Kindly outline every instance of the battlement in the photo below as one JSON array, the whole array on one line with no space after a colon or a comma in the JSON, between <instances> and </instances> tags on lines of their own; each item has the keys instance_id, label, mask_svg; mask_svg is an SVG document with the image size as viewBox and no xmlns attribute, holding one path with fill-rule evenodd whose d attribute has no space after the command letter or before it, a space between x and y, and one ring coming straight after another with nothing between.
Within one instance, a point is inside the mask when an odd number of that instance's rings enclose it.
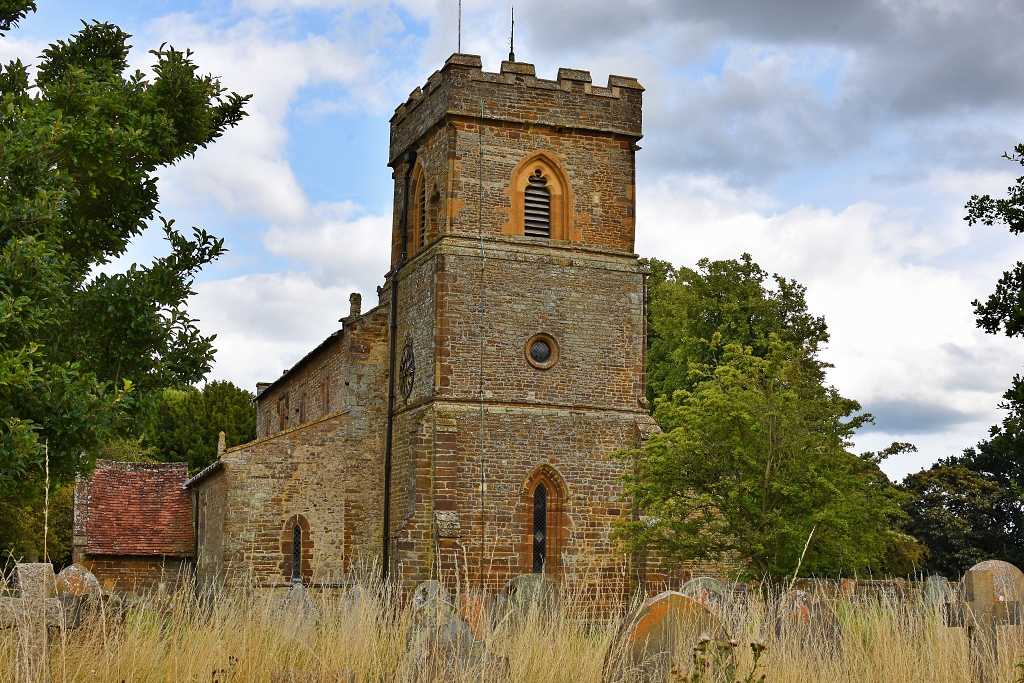
<instances>
[{"instance_id":1,"label":"battlement","mask_svg":"<svg viewBox=\"0 0 1024 683\"><path fill-rule=\"evenodd\" d=\"M641 137L641 109L643 88L635 78L610 75L606 87L594 86L589 71L559 68L556 81L537 78L534 64L503 61L499 73L483 72L481 57L457 53L450 56L442 69L433 73L422 88L416 88L405 103L399 105L391 119L390 160L392 164L423 135L446 118L461 117L526 125L539 125L566 130L591 131L637 139Z\"/></svg>"}]
</instances>

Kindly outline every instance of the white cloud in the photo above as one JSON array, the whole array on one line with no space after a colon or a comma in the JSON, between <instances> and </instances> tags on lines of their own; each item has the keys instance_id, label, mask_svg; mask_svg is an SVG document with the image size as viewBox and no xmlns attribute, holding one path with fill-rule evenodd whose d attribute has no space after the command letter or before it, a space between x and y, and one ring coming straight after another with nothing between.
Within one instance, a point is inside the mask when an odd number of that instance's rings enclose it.
<instances>
[{"instance_id":1,"label":"white cloud","mask_svg":"<svg viewBox=\"0 0 1024 683\"><path fill-rule=\"evenodd\" d=\"M189 45L203 71L217 75L225 86L240 93L254 93L246 110L249 115L208 149L198 153L195 159L164 172L161 186L167 206L214 202L232 214L247 214L272 224L293 224L305 220L312 210L304 191L295 177L287 156L287 116L293 111L303 87L319 83L334 83L348 90L348 106L377 113L389 98L387 88L382 89L375 77L382 69L382 60L373 52L359 51L349 43L314 34L291 40L275 36L280 26L271 20L254 16L224 28L199 22L194 15L178 14L160 18L149 26L146 33L173 44Z\"/></svg>"},{"instance_id":2,"label":"white cloud","mask_svg":"<svg viewBox=\"0 0 1024 683\"><path fill-rule=\"evenodd\" d=\"M339 318L348 314L350 289L342 286L324 286L305 273L282 272L273 274L256 274L196 285L197 294L190 304L190 311L200 319L200 327L204 334L218 334L214 345L218 350L215 368L209 379L228 379L252 391L257 381L272 381L340 327ZM364 292L364 311L376 305L376 297Z\"/></svg>"},{"instance_id":3,"label":"white cloud","mask_svg":"<svg viewBox=\"0 0 1024 683\"><path fill-rule=\"evenodd\" d=\"M390 215L373 215L357 216L358 208L351 201L337 204L319 204L303 220L287 226L275 225L265 235L263 242L269 252L308 266L319 282L335 284L361 285L360 289L367 289L369 284L381 280L389 265L389 248L392 220Z\"/></svg>"},{"instance_id":4,"label":"white cloud","mask_svg":"<svg viewBox=\"0 0 1024 683\"><path fill-rule=\"evenodd\" d=\"M678 264L692 265L700 258L736 258L746 250L764 268L806 285L810 311L826 317L832 340L822 357L835 364L829 379L846 395L860 401L870 410L875 405L880 429L890 439L917 441L922 433L946 432L945 437L929 436L929 448L942 448L905 461L924 462L955 453L985 436L984 428L1000 419L995 405L1024 358L1021 342L983 334L975 328L970 301L980 292L990 290L999 270L974 264L973 272L931 264L966 246L984 228L944 224L923 227L883 206L862 202L837 213L802 205L770 216L757 211L771 201L762 195L736 192L715 178L674 176L640 191L638 215L638 253L654 254ZM1024 243L1006 237L999 260L1005 264L1024 257ZM866 434L861 440L877 449L877 437ZM894 474L902 463L888 463Z\"/></svg>"}]
</instances>

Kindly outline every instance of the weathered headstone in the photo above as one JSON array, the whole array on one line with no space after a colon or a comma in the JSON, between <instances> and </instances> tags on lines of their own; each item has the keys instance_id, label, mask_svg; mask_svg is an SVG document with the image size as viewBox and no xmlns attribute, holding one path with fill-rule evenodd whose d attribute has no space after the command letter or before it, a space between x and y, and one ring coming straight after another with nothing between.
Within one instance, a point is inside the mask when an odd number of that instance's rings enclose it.
<instances>
[{"instance_id":1,"label":"weathered headstone","mask_svg":"<svg viewBox=\"0 0 1024 683\"><path fill-rule=\"evenodd\" d=\"M20 598L33 601L44 600L53 596L55 587L55 577L51 563L21 563L16 566L15 583Z\"/></svg>"},{"instance_id":2,"label":"weathered headstone","mask_svg":"<svg viewBox=\"0 0 1024 683\"><path fill-rule=\"evenodd\" d=\"M842 629L837 617L830 607L810 593L799 590L787 592L779 599L771 613L767 631L787 645L794 645L804 648L812 648L818 652L824 653L841 651L843 640Z\"/></svg>"},{"instance_id":3,"label":"weathered headstone","mask_svg":"<svg viewBox=\"0 0 1024 683\"><path fill-rule=\"evenodd\" d=\"M450 602L447 592L442 584L435 580L429 580L420 583L414 590L412 596L412 600L413 608L417 610L421 608L429 602L435 600L440 600L447 603Z\"/></svg>"},{"instance_id":4,"label":"weathered headstone","mask_svg":"<svg viewBox=\"0 0 1024 683\"><path fill-rule=\"evenodd\" d=\"M610 647L605 659L603 675L604 683L651 683L664 681L673 664L687 658L702 636L718 641L728 640L727 632L711 611L695 600L674 591L666 591L647 601L625 619Z\"/></svg>"},{"instance_id":5,"label":"weathered headstone","mask_svg":"<svg viewBox=\"0 0 1024 683\"><path fill-rule=\"evenodd\" d=\"M998 625L1017 625L1021 623L1021 602L1024 595L1024 574L1012 564L1000 561L987 561L976 565L966 573L957 592L957 602L947 604L946 614L948 626L963 626L967 628L971 661L972 679L977 683L990 683L998 679Z\"/></svg>"},{"instance_id":6,"label":"weathered headstone","mask_svg":"<svg viewBox=\"0 0 1024 683\"><path fill-rule=\"evenodd\" d=\"M544 574L533 573L520 575L511 579L502 590L499 596L499 601L506 610L515 610L526 616L532 612L542 617L552 612L557 606L559 599L559 592L557 584Z\"/></svg>"},{"instance_id":7,"label":"weathered headstone","mask_svg":"<svg viewBox=\"0 0 1024 683\"><path fill-rule=\"evenodd\" d=\"M15 680L34 681L48 681L50 643L54 637L53 629L61 623L60 604L52 599L55 581L52 565L48 563L25 563L15 566L15 585L18 591L18 599L7 599L9 607L3 611L9 614L18 633L18 651L15 666Z\"/></svg>"},{"instance_id":8,"label":"weathered headstone","mask_svg":"<svg viewBox=\"0 0 1024 683\"><path fill-rule=\"evenodd\" d=\"M315 626L320 617L320 611L304 585L300 583L293 584L281 606L281 613L284 620L285 633L293 638L300 639L308 635Z\"/></svg>"},{"instance_id":9,"label":"weathered headstone","mask_svg":"<svg viewBox=\"0 0 1024 683\"><path fill-rule=\"evenodd\" d=\"M423 681L444 680L451 677L452 670L479 665L483 656L483 644L477 641L469 625L460 618L454 606L445 599L447 595L437 582L424 582L414 591L412 604L414 609L413 620L407 635L407 649L416 680Z\"/></svg>"},{"instance_id":10,"label":"weathered headstone","mask_svg":"<svg viewBox=\"0 0 1024 683\"><path fill-rule=\"evenodd\" d=\"M679 592L687 597L695 600L719 616L722 611L731 600L731 593L726 585L711 577L698 577L688 581L680 587Z\"/></svg>"},{"instance_id":11,"label":"weathered headstone","mask_svg":"<svg viewBox=\"0 0 1024 683\"><path fill-rule=\"evenodd\" d=\"M999 560L988 560L972 566L969 571L993 571L995 599L1001 602L1015 602L1024 600L1024 572L1011 563ZM960 587L959 592L962 597L964 588Z\"/></svg>"},{"instance_id":12,"label":"weathered headstone","mask_svg":"<svg viewBox=\"0 0 1024 683\"><path fill-rule=\"evenodd\" d=\"M953 598L953 591L948 580L944 576L930 575L925 581L922 598L925 606L930 609L942 609Z\"/></svg>"},{"instance_id":13,"label":"weathered headstone","mask_svg":"<svg viewBox=\"0 0 1024 683\"><path fill-rule=\"evenodd\" d=\"M58 596L82 596L99 597L103 594L98 579L86 568L78 564L74 564L66 567L56 576L55 591Z\"/></svg>"}]
</instances>

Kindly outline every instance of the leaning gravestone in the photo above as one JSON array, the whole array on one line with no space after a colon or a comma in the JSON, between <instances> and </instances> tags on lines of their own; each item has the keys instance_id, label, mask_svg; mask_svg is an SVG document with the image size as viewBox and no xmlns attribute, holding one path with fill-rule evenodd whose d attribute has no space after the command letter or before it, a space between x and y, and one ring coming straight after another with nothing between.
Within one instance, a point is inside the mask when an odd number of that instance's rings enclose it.
<instances>
[{"instance_id":1,"label":"leaning gravestone","mask_svg":"<svg viewBox=\"0 0 1024 683\"><path fill-rule=\"evenodd\" d=\"M688 658L693 648L703 636L716 641L728 640L728 634L711 611L695 600L675 591L668 591L651 598L626 618L613 641L606 656L603 669L603 683L662 683L675 663Z\"/></svg>"},{"instance_id":2,"label":"leaning gravestone","mask_svg":"<svg viewBox=\"0 0 1024 683\"><path fill-rule=\"evenodd\" d=\"M927 577L924 587L922 599L926 608L935 610L944 608L944 605L950 601L953 595L953 591L948 580L944 576L932 575Z\"/></svg>"},{"instance_id":3,"label":"leaning gravestone","mask_svg":"<svg viewBox=\"0 0 1024 683\"><path fill-rule=\"evenodd\" d=\"M823 602L811 594L804 591L797 590L785 593L776 604L771 614L768 631L785 646L794 645L803 648L813 648L820 653L838 652L842 649L843 635L839 621L834 612Z\"/></svg>"}]
</instances>

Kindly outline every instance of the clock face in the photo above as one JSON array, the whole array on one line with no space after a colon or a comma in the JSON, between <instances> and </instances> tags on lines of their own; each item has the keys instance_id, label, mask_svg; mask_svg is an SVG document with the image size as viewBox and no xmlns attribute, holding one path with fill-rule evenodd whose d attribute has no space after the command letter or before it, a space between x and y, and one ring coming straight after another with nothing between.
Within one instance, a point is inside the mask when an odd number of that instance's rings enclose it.
<instances>
[{"instance_id":1,"label":"clock face","mask_svg":"<svg viewBox=\"0 0 1024 683\"><path fill-rule=\"evenodd\" d=\"M411 343L407 343L404 348L400 364L399 373L400 388L404 399L407 401L412 393L415 376L415 362L414 355Z\"/></svg>"}]
</instances>

